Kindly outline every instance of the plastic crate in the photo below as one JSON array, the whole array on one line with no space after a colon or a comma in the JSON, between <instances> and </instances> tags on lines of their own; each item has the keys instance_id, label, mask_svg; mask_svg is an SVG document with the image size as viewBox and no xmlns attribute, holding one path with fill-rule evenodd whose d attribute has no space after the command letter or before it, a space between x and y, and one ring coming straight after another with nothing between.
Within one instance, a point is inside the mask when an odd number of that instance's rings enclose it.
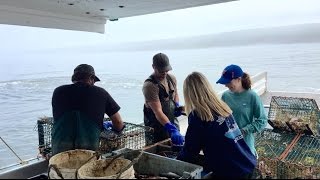
<instances>
[{"instance_id":1,"label":"plastic crate","mask_svg":"<svg viewBox=\"0 0 320 180\"><path fill-rule=\"evenodd\" d=\"M123 122L126 126L120 134L118 133L111 132L107 130L102 131L100 138L100 142L99 149L100 153L110 153L115 150L123 148L140 149L146 146L146 139L153 139L152 133L147 133L150 135L146 136L146 132L153 132L153 128L141 125L133 124L134 123ZM39 147L40 154L45 157L50 156L51 152L52 152L51 147L52 143L51 140L52 136L53 118L51 117L44 117L37 120L36 130L38 131ZM109 119L106 118L105 121Z\"/></svg>"},{"instance_id":2,"label":"plastic crate","mask_svg":"<svg viewBox=\"0 0 320 180\"><path fill-rule=\"evenodd\" d=\"M165 140L164 140L149 146L145 147L143 150L147 152L155 154L166 157L176 159L178 155L178 152L173 150L172 148L172 144L170 138Z\"/></svg>"},{"instance_id":3,"label":"plastic crate","mask_svg":"<svg viewBox=\"0 0 320 180\"><path fill-rule=\"evenodd\" d=\"M313 99L306 98L288 97L272 96L270 104L270 107L268 115L268 119L269 123L272 127L276 129L280 129L297 133L302 133L312 135L320 135L320 119L319 110L316 101Z\"/></svg>"},{"instance_id":4,"label":"plastic crate","mask_svg":"<svg viewBox=\"0 0 320 180\"><path fill-rule=\"evenodd\" d=\"M112 152L115 155L123 154L121 157L128 159L132 161L136 158L142 153L141 157L138 160L133 166L137 177L136 178L143 176L146 178L158 178L163 177L163 174L173 173L179 176L178 180L179 179L201 179L201 172L204 170L201 166L165 157L143 151L143 152L136 150L124 149Z\"/></svg>"},{"instance_id":5,"label":"plastic crate","mask_svg":"<svg viewBox=\"0 0 320 180\"><path fill-rule=\"evenodd\" d=\"M171 138L164 140L149 146L145 147L143 150L150 153L155 154L166 157L174 159L176 159L178 155L182 148L182 146L178 146L172 145ZM204 155L200 153L196 159L197 161L192 163L194 164L202 166L204 165Z\"/></svg>"}]
</instances>

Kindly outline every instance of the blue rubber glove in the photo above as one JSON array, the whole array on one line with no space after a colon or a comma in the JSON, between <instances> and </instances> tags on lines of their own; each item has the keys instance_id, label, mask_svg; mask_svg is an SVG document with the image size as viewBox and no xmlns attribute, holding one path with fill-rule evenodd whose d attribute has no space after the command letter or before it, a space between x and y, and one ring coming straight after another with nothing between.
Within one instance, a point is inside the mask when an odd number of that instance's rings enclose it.
<instances>
[{"instance_id":1,"label":"blue rubber glove","mask_svg":"<svg viewBox=\"0 0 320 180\"><path fill-rule=\"evenodd\" d=\"M182 109L177 101L176 103L175 101L175 105L174 116L177 117L178 117L182 115Z\"/></svg>"},{"instance_id":2,"label":"blue rubber glove","mask_svg":"<svg viewBox=\"0 0 320 180\"><path fill-rule=\"evenodd\" d=\"M103 126L106 130L114 128L113 127L112 121L104 121L103 124Z\"/></svg>"},{"instance_id":3,"label":"blue rubber glove","mask_svg":"<svg viewBox=\"0 0 320 180\"><path fill-rule=\"evenodd\" d=\"M125 127L125 123L123 127L120 131L119 131L114 128L112 122L113 121L104 121L103 123L103 127L107 130L111 130L118 133L122 132Z\"/></svg>"},{"instance_id":4,"label":"blue rubber glove","mask_svg":"<svg viewBox=\"0 0 320 180\"><path fill-rule=\"evenodd\" d=\"M183 145L184 141L184 137L180 134L179 130L171 123L169 122L170 123L166 123L164 127L165 127L165 128L168 132L170 134L172 143L176 145Z\"/></svg>"}]
</instances>

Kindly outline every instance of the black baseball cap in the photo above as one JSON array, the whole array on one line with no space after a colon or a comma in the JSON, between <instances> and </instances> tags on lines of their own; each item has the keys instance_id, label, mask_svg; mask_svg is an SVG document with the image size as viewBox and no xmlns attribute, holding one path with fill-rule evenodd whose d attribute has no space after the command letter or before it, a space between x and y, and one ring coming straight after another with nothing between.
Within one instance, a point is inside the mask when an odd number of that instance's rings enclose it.
<instances>
[{"instance_id":1,"label":"black baseball cap","mask_svg":"<svg viewBox=\"0 0 320 180\"><path fill-rule=\"evenodd\" d=\"M95 74L94 68L90 65L86 64L82 64L78 65L74 70L74 73L72 77L72 81L75 81L80 80L79 77L83 77L83 75L93 75L94 77L95 82L100 81L100 80Z\"/></svg>"},{"instance_id":2,"label":"black baseball cap","mask_svg":"<svg viewBox=\"0 0 320 180\"><path fill-rule=\"evenodd\" d=\"M169 62L169 59L167 55L163 53L159 53L153 56L153 64L156 69L160 71L168 71L172 70L172 68Z\"/></svg>"}]
</instances>

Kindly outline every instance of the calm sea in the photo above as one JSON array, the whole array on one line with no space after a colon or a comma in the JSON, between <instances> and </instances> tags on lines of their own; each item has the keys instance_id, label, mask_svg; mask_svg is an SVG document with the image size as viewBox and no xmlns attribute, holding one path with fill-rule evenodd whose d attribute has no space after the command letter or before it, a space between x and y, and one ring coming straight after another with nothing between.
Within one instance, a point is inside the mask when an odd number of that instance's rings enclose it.
<instances>
[{"instance_id":1,"label":"calm sea","mask_svg":"<svg viewBox=\"0 0 320 180\"><path fill-rule=\"evenodd\" d=\"M144 81L152 72L152 56L159 51L120 52L95 52L88 50L74 53L62 50L42 52L18 52L14 54L2 55L0 63L0 135L23 160L36 157L37 153L38 137L35 128L37 118L45 116L52 116L51 107L51 98L54 88L60 85L71 83L70 78L75 66L81 63L87 63L93 65L100 80L96 85L107 89L121 107L121 114L124 120L128 122L139 123L143 121L142 109L143 105L142 85ZM193 71L200 71L208 77L214 87L218 92L225 87L215 84L224 67L232 63L240 65L245 71L252 75L265 71L268 71L268 90L311 92L320 93L320 44L283 44L281 45L266 45L235 47L217 47L205 49L160 50L169 56L173 69L172 73L177 76L180 98L183 103L182 86L184 78ZM18 162L18 160L2 142L0 142L0 167Z\"/></svg>"}]
</instances>

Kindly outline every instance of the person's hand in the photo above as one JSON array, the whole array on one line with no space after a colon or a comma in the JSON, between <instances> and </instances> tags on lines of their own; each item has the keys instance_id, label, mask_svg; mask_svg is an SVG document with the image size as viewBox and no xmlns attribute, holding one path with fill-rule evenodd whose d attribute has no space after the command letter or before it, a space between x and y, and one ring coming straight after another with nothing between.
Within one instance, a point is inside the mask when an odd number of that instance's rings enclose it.
<instances>
[{"instance_id":1,"label":"person's hand","mask_svg":"<svg viewBox=\"0 0 320 180\"><path fill-rule=\"evenodd\" d=\"M103 127L107 130L111 130L117 133L121 133L125 127L125 123L123 126L121 130L118 130L113 127L112 121L104 121L103 123Z\"/></svg>"},{"instance_id":2,"label":"person's hand","mask_svg":"<svg viewBox=\"0 0 320 180\"><path fill-rule=\"evenodd\" d=\"M240 129L241 132L244 137L246 134L246 132L242 129Z\"/></svg>"},{"instance_id":3,"label":"person's hand","mask_svg":"<svg viewBox=\"0 0 320 180\"><path fill-rule=\"evenodd\" d=\"M176 117L178 117L184 114L184 107L179 105L179 103L177 102L175 102L175 106L174 115Z\"/></svg>"},{"instance_id":4,"label":"person's hand","mask_svg":"<svg viewBox=\"0 0 320 180\"><path fill-rule=\"evenodd\" d=\"M112 121L104 121L103 124L103 126L106 130L114 128L113 127Z\"/></svg>"},{"instance_id":5,"label":"person's hand","mask_svg":"<svg viewBox=\"0 0 320 180\"><path fill-rule=\"evenodd\" d=\"M166 123L164 127L165 127L165 128L168 132L170 134L172 143L176 145L183 145L184 141L184 137L180 134L179 130L171 123L169 122L170 123Z\"/></svg>"}]
</instances>

